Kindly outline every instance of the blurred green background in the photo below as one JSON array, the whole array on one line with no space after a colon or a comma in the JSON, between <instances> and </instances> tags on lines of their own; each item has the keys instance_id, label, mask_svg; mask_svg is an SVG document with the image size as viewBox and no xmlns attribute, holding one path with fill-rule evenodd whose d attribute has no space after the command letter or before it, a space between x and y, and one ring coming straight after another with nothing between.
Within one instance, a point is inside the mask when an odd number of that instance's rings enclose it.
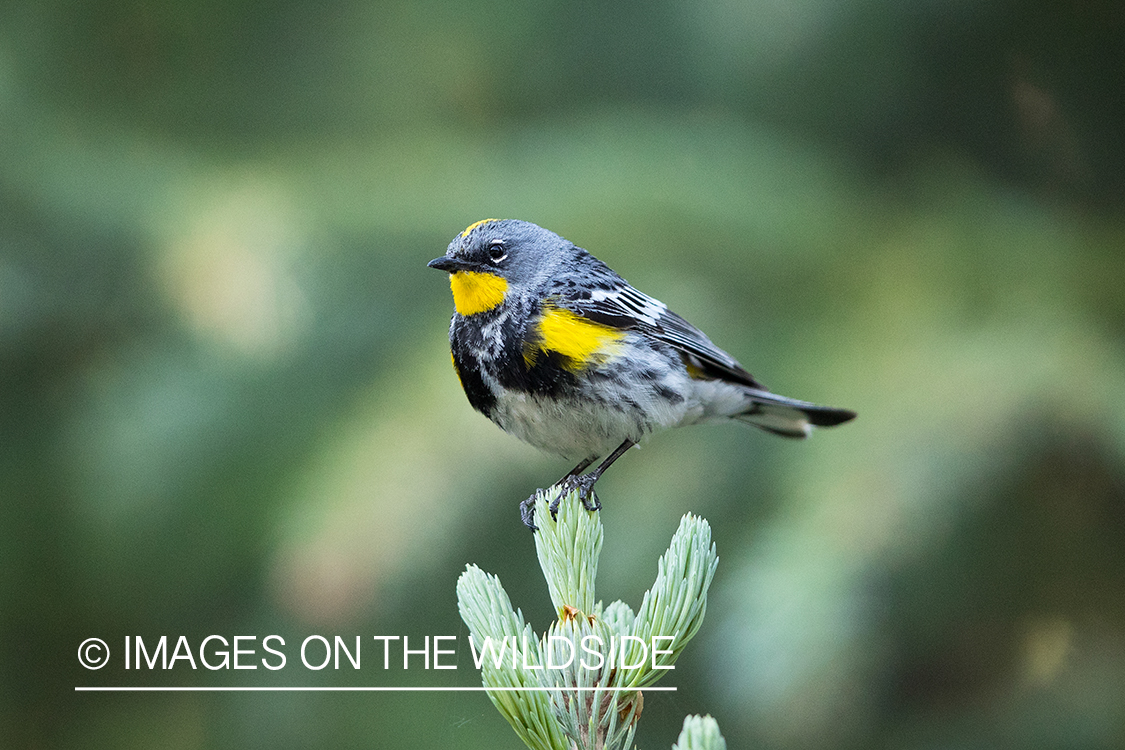
<instances>
[{"instance_id":1,"label":"blurred green background","mask_svg":"<svg viewBox=\"0 0 1125 750\"><path fill-rule=\"evenodd\" d=\"M495 574L538 629L553 615L516 503L569 468L503 434L469 408L448 365L448 282L425 265L468 223L487 216L528 218L568 237L691 320L778 392L858 410L857 422L796 444L735 426L673 431L629 454L599 485L607 534L598 591L636 606L683 511L709 518L721 559L704 628L667 681L680 691L647 696L637 744L669 748L687 712L712 712L733 748L1123 748L1125 738L1125 12L1121 3L773 0L677 2L382 2L285 0L42 2L0 4L0 745L33 748L519 747L517 738L481 694L74 694L74 685L472 685L478 681L463 648L458 671L373 670L371 635L464 635L453 596L456 577L469 561ZM286 636L291 663L282 672L123 671L123 637L270 635ZM311 672L295 665L295 645L310 633L364 637L365 669ZM96 635L115 652L108 669L90 673L75 662L77 644Z\"/></svg>"}]
</instances>

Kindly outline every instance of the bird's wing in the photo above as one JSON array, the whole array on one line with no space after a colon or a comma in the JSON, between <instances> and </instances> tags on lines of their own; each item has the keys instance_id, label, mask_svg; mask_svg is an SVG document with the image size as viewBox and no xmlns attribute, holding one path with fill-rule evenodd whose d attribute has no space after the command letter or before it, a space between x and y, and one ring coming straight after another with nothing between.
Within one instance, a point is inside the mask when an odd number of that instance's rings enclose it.
<instances>
[{"instance_id":1,"label":"bird's wing","mask_svg":"<svg viewBox=\"0 0 1125 750\"><path fill-rule=\"evenodd\" d=\"M618 329L640 331L679 350L692 377L733 381L763 391L767 389L755 380L733 357L713 344L705 334L680 316L668 309L665 304L639 291L617 276L617 283L600 285L609 287L578 294L566 293L559 296L559 305L592 321Z\"/></svg>"}]
</instances>

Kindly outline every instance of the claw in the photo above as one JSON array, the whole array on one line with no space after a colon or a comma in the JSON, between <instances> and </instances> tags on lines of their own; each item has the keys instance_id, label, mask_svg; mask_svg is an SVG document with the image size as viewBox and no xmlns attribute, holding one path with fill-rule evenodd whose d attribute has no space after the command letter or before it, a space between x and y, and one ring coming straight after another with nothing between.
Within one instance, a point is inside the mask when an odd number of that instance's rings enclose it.
<instances>
[{"instance_id":1,"label":"claw","mask_svg":"<svg viewBox=\"0 0 1125 750\"><path fill-rule=\"evenodd\" d=\"M572 490L577 490L579 499L586 510L596 512L601 510L602 505L594 489L594 485L600 476L600 472L593 472L586 474L569 474L558 482L559 492L549 506L552 519L557 519L557 513L562 498ZM539 530L534 522L535 506L540 490L520 503L521 521L533 532ZM580 464L579 469L585 466ZM618 450L624 451L624 447Z\"/></svg>"},{"instance_id":2,"label":"claw","mask_svg":"<svg viewBox=\"0 0 1125 750\"><path fill-rule=\"evenodd\" d=\"M537 531L538 529L534 522L535 504L538 493L537 493L520 502L520 513L522 522L533 532Z\"/></svg>"},{"instance_id":3,"label":"claw","mask_svg":"<svg viewBox=\"0 0 1125 750\"><path fill-rule=\"evenodd\" d=\"M558 503L562 496L577 488L579 498L586 510L591 511L597 511L601 509L601 503L593 489L598 477L592 473L583 475L569 475L561 481L561 491L559 497L552 505L552 514L557 510Z\"/></svg>"}]
</instances>

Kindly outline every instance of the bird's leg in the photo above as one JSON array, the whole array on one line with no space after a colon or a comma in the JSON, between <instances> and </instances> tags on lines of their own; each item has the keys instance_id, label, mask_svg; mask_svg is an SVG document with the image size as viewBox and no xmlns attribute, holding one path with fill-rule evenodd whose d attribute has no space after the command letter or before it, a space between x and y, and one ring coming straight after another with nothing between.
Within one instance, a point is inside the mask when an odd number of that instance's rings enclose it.
<instances>
[{"instance_id":1,"label":"bird's leg","mask_svg":"<svg viewBox=\"0 0 1125 750\"><path fill-rule=\"evenodd\" d=\"M605 471L630 448L636 444L627 438L623 443L616 448L607 458L592 471L586 474L578 474L573 472L562 480L563 492L577 488L579 492L579 498L587 510L596 511L601 509L601 504L593 490L594 485ZM557 507L563 493L551 505L552 517L557 511ZM583 468L593 461L591 460L579 465Z\"/></svg>"},{"instance_id":2,"label":"bird's leg","mask_svg":"<svg viewBox=\"0 0 1125 750\"><path fill-rule=\"evenodd\" d=\"M533 532L538 528L534 523L534 507L537 493L520 502L521 521ZM581 473L595 460L596 456L592 456L583 460L562 478L557 484L563 485ZM557 513L558 498L550 507L553 519ZM566 489L560 495L565 493Z\"/></svg>"},{"instance_id":3,"label":"bird's leg","mask_svg":"<svg viewBox=\"0 0 1125 750\"><path fill-rule=\"evenodd\" d=\"M595 460L596 456L592 456L583 460L568 473L560 482L564 481L569 478L580 474Z\"/></svg>"},{"instance_id":4,"label":"bird's leg","mask_svg":"<svg viewBox=\"0 0 1125 750\"><path fill-rule=\"evenodd\" d=\"M578 489L580 499L587 510L596 511L601 510L601 504L593 490L594 485L605 470L630 448L636 444L632 441L627 439L619 446L600 464L592 471L587 474L581 474L597 457L587 458L581 462L558 482L561 487L559 495L549 506L552 518L556 517L559 504L563 495L573 489ZM534 516L536 495L532 495L520 503L521 521L534 532L539 528L534 523Z\"/></svg>"}]
</instances>

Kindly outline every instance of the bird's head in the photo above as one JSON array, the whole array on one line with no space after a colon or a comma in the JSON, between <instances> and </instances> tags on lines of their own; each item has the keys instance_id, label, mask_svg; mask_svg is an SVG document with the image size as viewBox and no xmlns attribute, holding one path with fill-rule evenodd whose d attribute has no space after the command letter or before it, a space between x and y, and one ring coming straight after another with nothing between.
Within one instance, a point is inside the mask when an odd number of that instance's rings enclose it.
<instances>
[{"instance_id":1,"label":"bird's head","mask_svg":"<svg viewBox=\"0 0 1125 750\"><path fill-rule=\"evenodd\" d=\"M445 255L428 262L429 267L448 272L457 312L465 316L489 311L502 304L507 297L532 290L545 283L576 251L573 244L554 233L527 221L486 219L472 224L452 240Z\"/></svg>"}]
</instances>

